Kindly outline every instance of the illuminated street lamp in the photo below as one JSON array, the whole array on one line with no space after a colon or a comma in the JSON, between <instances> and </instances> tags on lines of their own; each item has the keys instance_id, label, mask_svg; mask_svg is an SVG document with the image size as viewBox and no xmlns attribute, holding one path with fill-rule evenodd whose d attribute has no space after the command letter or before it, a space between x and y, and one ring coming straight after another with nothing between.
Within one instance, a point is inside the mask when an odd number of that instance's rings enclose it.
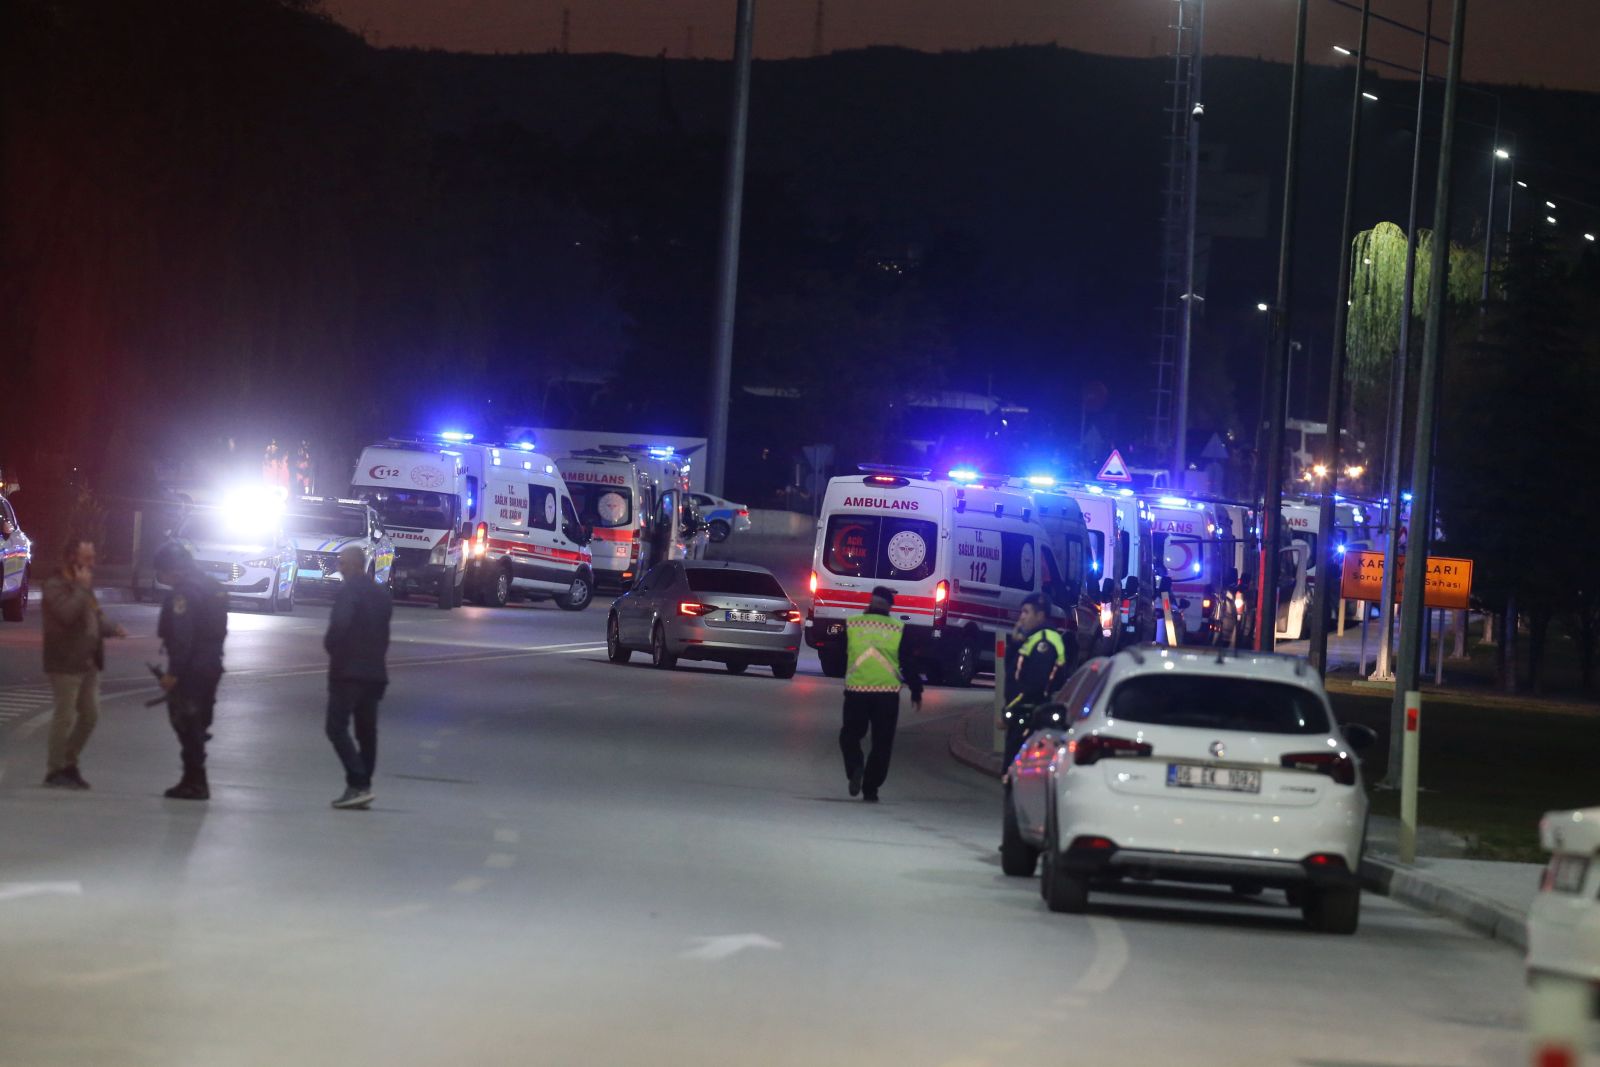
<instances>
[{"instance_id":1,"label":"illuminated street lamp","mask_svg":"<svg viewBox=\"0 0 1600 1067\"><path fill-rule=\"evenodd\" d=\"M1498 159L1505 160L1509 159L1510 155L1509 151L1497 147L1494 154Z\"/></svg>"}]
</instances>

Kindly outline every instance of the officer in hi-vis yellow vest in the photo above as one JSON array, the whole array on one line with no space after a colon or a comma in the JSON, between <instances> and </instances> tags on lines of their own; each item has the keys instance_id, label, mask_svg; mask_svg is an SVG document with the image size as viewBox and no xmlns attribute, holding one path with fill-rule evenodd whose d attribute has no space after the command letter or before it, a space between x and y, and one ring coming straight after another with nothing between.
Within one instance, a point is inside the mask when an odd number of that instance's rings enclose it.
<instances>
[{"instance_id":1,"label":"officer in hi-vis yellow vest","mask_svg":"<svg viewBox=\"0 0 1600 1067\"><path fill-rule=\"evenodd\" d=\"M878 802L878 790L887 776L899 710L899 692L903 682L911 690L913 707L920 707L923 689L908 643L904 623L888 615L895 595L891 588L875 587L866 612L846 620L846 676L840 744L851 796L861 795L866 802ZM860 741L871 730L871 753L864 758Z\"/></svg>"}]
</instances>

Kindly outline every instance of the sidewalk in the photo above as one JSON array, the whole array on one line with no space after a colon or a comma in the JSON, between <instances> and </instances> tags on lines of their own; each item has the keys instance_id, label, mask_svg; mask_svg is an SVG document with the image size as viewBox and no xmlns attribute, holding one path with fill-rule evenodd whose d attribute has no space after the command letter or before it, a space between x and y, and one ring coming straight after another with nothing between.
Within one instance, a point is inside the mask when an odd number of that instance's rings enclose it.
<instances>
[{"instance_id":1,"label":"sidewalk","mask_svg":"<svg viewBox=\"0 0 1600 1067\"><path fill-rule=\"evenodd\" d=\"M1463 858L1466 841L1449 831L1425 826L1419 828L1418 861L1408 868L1397 860L1399 824L1393 817L1372 816L1369 822L1367 849L1360 872L1367 888L1418 909L1446 916L1483 935L1519 948L1526 949L1525 918L1539 887L1542 865L1536 864L1486 861ZM997 779L1001 773L1001 755L992 751L992 710L984 707L961 717L948 739L952 757L966 766Z\"/></svg>"}]
</instances>

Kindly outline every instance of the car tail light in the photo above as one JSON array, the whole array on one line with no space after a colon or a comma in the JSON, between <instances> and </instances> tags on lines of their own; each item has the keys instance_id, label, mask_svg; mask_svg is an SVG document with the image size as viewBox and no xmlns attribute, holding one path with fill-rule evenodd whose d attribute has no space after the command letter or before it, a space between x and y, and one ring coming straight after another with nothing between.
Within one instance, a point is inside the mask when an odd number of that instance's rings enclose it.
<instances>
[{"instance_id":1,"label":"car tail light","mask_svg":"<svg viewBox=\"0 0 1600 1067\"><path fill-rule=\"evenodd\" d=\"M1103 758L1149 757L1153 750L1150 744L1107 735L1091 734L1075 740L1069 746L1075 763L1079 765L1091 765Z\"/></svg>"},{"instance_id":2,"label":"car tail light","mask_svg":"<svg viewBox=\"0 0 1600 1067\"><path fill-rule=\"evenodd\" d=\"M780 614L785 622L799 623L803 621L803 613L797 609L791 609Z\"/></svg>"},{"instance_id":3,"label":"car tail light","mask_svg":"<svg viewBox=\"0 0 1600 1067\"><path fill-rule=\"evenodd\" d=\"M1100 836L1080 836L1073 839L1069 846L1069 850L1112 851L1117 847L1114 842L1107 838Z\"/></svg>"},{"instance_id":4,"label":"car tail light","mask_svg":"<svg viewBox=\"0 0 1600 1067\"><path fill-rule=\"evenodd\" d=\"M1203 597L1201 606L1203 615L1209 616L1212 612L1213 608L1213 600L1209 597Z\"/></svg>"},{"instance_id":5,"label":"car tail light","mask_svg":"<svg viewBox=\"0 0 1600 1067\"><path fill-rule=\"evenodd\" d=\"M1113 610L1110 602L1105 602L1100 609L1100 625L1102 630L1103 636L1110 637L1113 624Z\"/></svg>"},{"instance_id":6,"label":"car tail light","mask_svg":"<svg viewBox=\"0 0 1600 1067\"><path fill-rule=\"evenodd\" d=\"M1316 853L1307 856L1303 862L1306 866L1318 869L1342 871L1347 869L1346 863L1342 857L1329 853Z\"/></svg>"},{"instance_id":7,"label":"car tail light","mask_svg":"<svg viewBox=\"0 0 1600 1067\"><path fill-rule=\"evenodd\" d=\"M1355 763L1347 751L1328 750L1288 754L1281 757L1281 766L1287 769L1313 772L1327 775L1340 785L1354 785L1356 778Z\"/></svg>"},{"instance_id":8,"label":"car tail light","mask_svg":"<svg viewBox=\"0 0 1600 1067\"><path fill-rule=\"evenodd\" d=\"M678 614L686 616L702 616L716 610L713 606L696 602L686 601L678 603Z\"/></svg>"},{"instance_id":9,"label":"car tail light","mask_svg":"<svg viewBox=\"0 0 1600 1067\"><path fill-rule=\"evenodd\" d=\"M738 517L748 517L749 513L749 509L745 508L739 508L736 513Z\"/></svg>"},{"instance_id":10,"label":"car tail light","mask_svg":"<svg viewBox=\"0 0 1600 1067\"><path fill-rule=\"evenodd\" d=\"M473 538L472 554L478 557L482 557L486 554L487 546L487 535L488 531L486 522L481 522L476 525Z\"/></svg>"},{"instance_id":11,"label":"car tail light","mask_svg":"<svg viewBox=\"0 0 1600 1067\"><path fill-rule=\"evenodd\" d=\"M941 580L936 586L934 593L934 599L935 605L939 605L943 604L947 601L949 594L949 587L947 581Z\"/></svg>"},{"instance_id":12,"label":"car tail light","mask_svg":"<svg viewBox=\"0 0 1600 1067\"><path fill-rule=\"evenodd\" d=\"M815 596L818 590L819 585L818 574L813 570L810 574L808 586L810 594Z\"/></svg>"}]
</instances>

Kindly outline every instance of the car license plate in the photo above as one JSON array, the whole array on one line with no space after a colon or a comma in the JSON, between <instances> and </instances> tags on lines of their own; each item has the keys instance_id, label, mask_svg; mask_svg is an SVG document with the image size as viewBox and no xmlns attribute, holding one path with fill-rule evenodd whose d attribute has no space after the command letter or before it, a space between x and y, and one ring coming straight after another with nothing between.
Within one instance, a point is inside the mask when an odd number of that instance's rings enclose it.
<instances>
[{"instance_id":1,"label":"car license plate","mask_svg":"<svg viewBox=\"0 0 1600 1067\"><path fill-rule=\"evenodd\" d=\"M767 617L763 612L734 610L726 610L725 615L725 621L747 623L763 623L767 622Z\"/></svg>"},{"instance_id":2,"label":"car license plate","mask_svg":"<svg viewBox=\"0 0 1600 1067\"><path fill-rule=\"evenodd\" d=\"M1551 860L1551 887L1555 892L1570 893L1578 893L1582 891L1589 869L1590 861L1587 857L1569 856L1558 856Z\"/></svg>"},{"instance_id":3,"label":"car license plate","mask_svg":"<svg viewBox=\"0 0 1600 1067\"><path fill-rule=\"evenodd\" d=\"M1232 768L1224 768L1186 764L1168 764L1167 783L1168 787L1193 788L1258 794L1260 790L1260 771Z\"/></svg>"}]
</instances>

